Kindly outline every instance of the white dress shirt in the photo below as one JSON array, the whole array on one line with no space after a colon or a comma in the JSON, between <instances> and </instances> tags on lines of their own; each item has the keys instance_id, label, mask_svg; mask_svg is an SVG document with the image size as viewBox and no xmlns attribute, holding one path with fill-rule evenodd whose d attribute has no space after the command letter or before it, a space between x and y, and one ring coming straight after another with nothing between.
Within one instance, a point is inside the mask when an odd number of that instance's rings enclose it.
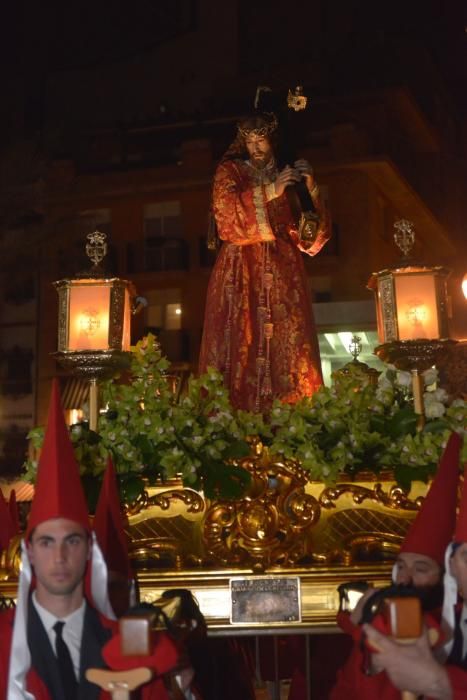
<instances>
[{"instance_id":1,"label":"white dress shirt","mask_svg":"<svg viewBox=\"0 0 467 700\"><path fill-rule=\"evenodd\" d=\"M56 634L53 628L56 622L60 621L64 622L62 636L69 649L76 677L78 680L80 673L80 654L86 604L84 598L80 607L68 616L63 618L58 618L47 610L37 602L35 590L32 595L32 600L35 608L48 635L54 653L55 655L55 646Z\"/></svg>"}]
</instances>

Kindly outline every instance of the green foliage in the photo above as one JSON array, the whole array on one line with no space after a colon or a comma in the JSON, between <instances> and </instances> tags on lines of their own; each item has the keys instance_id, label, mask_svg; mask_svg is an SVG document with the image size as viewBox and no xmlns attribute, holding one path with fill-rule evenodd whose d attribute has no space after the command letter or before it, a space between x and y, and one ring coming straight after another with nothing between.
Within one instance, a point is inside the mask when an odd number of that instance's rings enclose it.
<instances>
[{"instance_id":1,"label":"green foliage","mask_svg":"<svg viewBox=\"0 0 467 700\"><path fill-rule=\"evenodd\" d=\"M83 478L89 487L91 508L110 452L118 474L123 497L130 501L138 497L145 483L181 475L185 484L204 491L209 498L239 498L249 486L249 473L236 463L251 453L250 442L252 437L258 437L276 458L297 459L313 479L331 483L342 474L354 475L363 470L378 473L383 469L392 469L400 485L408 486L413 479L427 480L434 472L442 450L452 429L465 434L467 419L467 405L459 399L448 405L447 396L441 389L435 389L436 375L432 370L426 373L426 393L427 421L423 430L417 431L417 416L413 409L410 375L390 368L382 375L376 386L365 380L357 369L335 375L332 387L323 387L312 396L292 405L275 401L268 416L232 409L220 372L212 369L200 377L190 379L186 395L176 404L166 377L169 362L162 356L154 335L149 335L132 348L130 375L110 380L102 384L102 401L107 407L106 413L100 417L98 433L91 432L85 423L73 426L71 435ZM40 447L43 436L42 429L33 429L29 436L34 447ZM26 478L33 481L37 464L31 460L27 464ZM463 459L467 459L467 445L463 444Z\"/></svg>"},{"instance_id":2,"label":"green foliage","mask_svg":"<svg viewBox=\"0 0 467 700\"><path fill-rule=\"evenodd\" d=\"M363 381L359 368L351 368L345 375L335 373L332 387L323 387L310 398L303 399L293 406L275 402L271 412L269 425L273 436L272 440L264 439L273 454L297 460L308 470L312 479L334 482L341 474L355 475L364 470L378 474L382 470L393 470L397 481L404 486L409 486L412 480L427 480L435 472L437 463L451 431L465 433L467 422L467 404L459 399L448 406L446 392L434 388L437 377L432 369L425 375L425 405L430 408L423 430L417 431L418 416L414 413L410 374L390 368L381 376L378 385ZM467 458L467 441L463 441L463 459Z\"/></svg>"}]
</instances>

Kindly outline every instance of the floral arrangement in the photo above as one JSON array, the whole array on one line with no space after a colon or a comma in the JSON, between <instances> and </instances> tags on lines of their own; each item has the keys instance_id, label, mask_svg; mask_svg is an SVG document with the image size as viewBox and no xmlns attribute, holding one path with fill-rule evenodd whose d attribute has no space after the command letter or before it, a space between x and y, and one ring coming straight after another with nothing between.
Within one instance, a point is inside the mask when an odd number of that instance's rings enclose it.
<instances>
[{"instance_id":1,"label":"floral arrangement","mask_svg":"<svg viewBox=\"0 0 467 700\"><path fill-rule=\"evenodd\" d=\"M249 474L237 462L251 453L251 437L257 437L278 459L296 459L308 471L311 479L332 483L342 474L353 476L362 471L378 473L383 470L393 470L396 480L406 488L415 479L427 480L435 471L441 452L452 429L465 435L467 424L467 403L461 399L449 403L446 391L437 387L437 370L424 372L426 421L422 430L417 429L418 416L414 413L410 373L388 368L374 385L360 369L360 363L349 363L346 373L335 373L332 387L323 387L312 396L292 405L275 401L269 414L265 416L233 409L220 373L214 370L190 380L186 394L176 403L167 379L168 362L162 355L155 337L149 334L133 348L129 377L109 380L102 385L103 402L108 407L100 419L97 433L90 431L85 422L71 427L71 436L91 505L96 496L109 451L115 463L124 497L129 501L137 498L146 483L181 475L186 484L204 491L209 498L235 498L241 496L249 482ZM41 447L44 429L35 428L29 435L34 447ZM26 465L26 479L34 481L37 462L31 459ZM463 441L463 460L467 460L467 441Z\"/></svg>"}]
</instances>

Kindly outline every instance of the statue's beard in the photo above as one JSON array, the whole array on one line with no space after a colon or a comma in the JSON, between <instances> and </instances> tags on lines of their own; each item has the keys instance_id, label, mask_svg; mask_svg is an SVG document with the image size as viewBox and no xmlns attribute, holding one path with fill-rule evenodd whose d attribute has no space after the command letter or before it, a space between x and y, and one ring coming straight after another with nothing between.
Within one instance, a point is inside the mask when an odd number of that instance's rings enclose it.
<instances>
[{"instance_id":1,"label":"statue's beard","mask_svg":"<svg viewBox=\"0 0 467 700\"><path fill-rule=\"evenodd\" d=\"M264 168L266 165L268 160L265 154L258 154L252 156L251 159L257 168Z\"/></svg>"},{"instance_id":2,"label":"statue's beard","mask_svg":"<svg viewBox=\"0 0 467 700\"><path fill-rule=\"evenodd\" d=\"M260 170L264 169L273 163L273 156L270 154L258 154L250 156L250 161L256 169Z\"/></svg>"}]
</instances>

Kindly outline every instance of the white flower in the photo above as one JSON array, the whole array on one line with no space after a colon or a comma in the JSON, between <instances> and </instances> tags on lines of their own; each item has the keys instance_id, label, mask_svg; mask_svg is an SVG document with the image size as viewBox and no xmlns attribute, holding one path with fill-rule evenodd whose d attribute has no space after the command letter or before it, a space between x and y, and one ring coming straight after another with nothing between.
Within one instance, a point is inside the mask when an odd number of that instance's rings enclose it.
<instances>
[{"instance_id":1,"label":"white flower","mask_svg":"<svg viewBox=\"0 0 467 700\"><path fill-rule=\"evenodd\" d=\"M438 378L438 372L437 372L436 368L431 368L422 373L422 374L424 381L425 386L429 386L437 382Z\"/></svg>"},{"instance_id":2,"label":"white flower","mask_svg":"<svg viewBox=\"0 0 467 700\"><path fill-rule=\"evenodd\" d=\"M410 372L402 371L398 371L397 373L396 380L399 385L405 387L411 387L412 383L412 376Z\"/></svg>"},{"instance_id":3,"label":"white flower","mask_svg":"<svg viewBox=\"0 0 467 700\"><path fill-rule=\"evenodd\" d=\"M392 384L388 378L384 375L380 375L379 379L378 380L378 387L380 391L389 390L393 389L392 388Z\"/></svg>"},{"instance_id":4,"label":"white flower","mask_svg":"<svg viewBox=\"0 0 467 700\"><path fill-rule=\"evenodd\" d=\"M436 399L436 400L443 403L443 404L447 403L448 399L448 394L445 389L441 388L439 388L430 394Z\"/></svg>"},{"instance_id":5,"label":"white flower","mask_svg":"<svg viewBox=\"0 0 467 700\"><path fill-rule=\"evenodd\" d=\"M444 415L446 410L445 406L441 403L436 401L425 402L425 413L426 417L430 419L434 418L438 418Z\"/></svg>"}]
</instances>

